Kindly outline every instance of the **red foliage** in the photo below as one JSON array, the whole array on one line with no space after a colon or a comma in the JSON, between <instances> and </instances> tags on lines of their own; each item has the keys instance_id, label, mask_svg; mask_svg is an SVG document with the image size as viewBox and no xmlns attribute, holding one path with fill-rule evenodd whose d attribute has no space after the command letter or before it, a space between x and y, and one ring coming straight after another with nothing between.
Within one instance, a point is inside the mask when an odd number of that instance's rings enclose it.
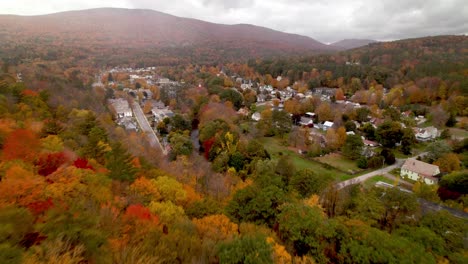
<instances>
[{"instance_id":1,"label":"red foliage","mask_svg":"<svg viewBox=\"0 0 468 264\"><path fill-rule=\"evenodd\" d=\"M43 176L46 176L51 174L54 172L68 160L63 152L58 152L56 153L50 153L42 154L38 159L35 164L39 167L38 169L38 173Z\"/></svg>"},{"instance_id":2,"label":"red foliage","mask_svg":"<svg viewBox=\"0 0 468 264\"><path fill-rule=\"evenodd\" d=\"M204 142L203 143L204 152L204 156L208 161L209 157L209 154L212 147L215 142L215 138L213 137L209 139Z\"/></svg>"},{"instance_id":3,"label":"red foliage","mask_svg":"<svg viewBox=\"0 0 468 264\"><path fill-rule=\"evenodd\" d=\"M33 202L27 205L28 209L35 215L39 215L46 211L54 206L54 205L51 199L49 197L49 199L45 201L41 201Z\"/></svg>"},{"instance_id":4,"label":"red foliage","mask_svg":"<svg viewBox=\"0 0 468 264\"><path fill-rule=\"evenodd\" d=\"M17 129L10 134L5 140L3 151L5 160L23 159L30 162L35 160L37 152L40 146L40 142L36 135L31 130L23 129Z\"/></svg>"},{"instance_id":5,"label":"red foliage","mask_svg":"<svg viewBox=\"0 0 468 264\"><path fill-rule=\"evenodd\" d=\"M38 232L30 232L32 233L27 233L20 242L20 245L23 247L28 249L29 248L34 245L39 245L43 240L47 239L47 237L43 235L42 235Z\"/></svg>"},{"instance_id":6,"label":"red foliage","mask_svg":"<svg viewBox=\"0 0 468 264\"><path fill-rule=\"evenodd\" d=\"M94 171L94 168L89 164L87 159L83 158L78 158L74 161L73 165L77 168L84 169L89 169Z\"/></svg>"},{"instance_id":7,"label":"red foliage","mask_svg":"<svg viewBox=\"0 0 468 264\"><path fill-rule=\"evenodd\" d=\"M22 93L23 96L36 96L40 95L36 92L29 89L25 89L27 90L23 90Z\"/></svg>"},{"instance_id":8,"label":"red foliage","mask_svg":"<svg viewBox=\"0 0 468 264\"><path fill-rule=\"evenodd\" d=\"M458 192L450 190L444 187L439 187L437 191L438 194L442 201L443 200L457 200L462 194Z\"/></svg>"},{"instance_id":9,"label":"red foliage","mask_svg":"<svg viewBox=\"0 0 468 264\"><path fill-rule=\"evenodd\" d=\"M126 210L125 216L128 218L132 219L136 219L148 221L158 222L158 217L152 214L149 210L149 209L145 207L140 204L135 204L137 205L130 205Z\"/></svg>"}]
</instances>

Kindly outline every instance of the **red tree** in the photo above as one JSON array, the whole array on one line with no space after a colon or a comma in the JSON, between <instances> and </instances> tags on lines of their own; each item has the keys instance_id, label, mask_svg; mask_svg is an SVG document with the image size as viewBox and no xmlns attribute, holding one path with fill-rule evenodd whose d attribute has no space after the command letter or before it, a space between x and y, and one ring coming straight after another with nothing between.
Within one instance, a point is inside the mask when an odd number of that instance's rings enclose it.
<instances>
[{"instance_id":1,"label":"red tree","mask_svg":"<svg viewBox=\"0 0 468 264\"><path fill-rule=\"evenodd\" d=\"M38 173L43 176L46 176L51 174L54 172L67 161L65 154L62 152L59 152L55 153L49 153L43 154L37 159L36 164L38 167Z\"/></svg>"},{"instance_id":2,"label":"red tree","mask_svg":"<svg viewBox=\"0 0 468 264\"><path fill-rule=\"evenodd\" d=\"M158 222L158 217L152 214L149 209L145 207L140 204L134 204L136 205L131 205L127 208L125 213L125 217L132 219L144 220L149 221Z\"/></svg>"},{"instance_id":3,"label":"red tree","mask_svg":"<svg viewBox=\"0 0 468 264\"><path fill-rule=\"evenodd\" d=\"M38 151L40 146L40 142L36 135L31 130L23 129L17 129L10 134L5 140L3 151L4 155L4 159L8 160L21 159L25 160L30 162L35 160Z\"/></svg>"},{"instance_id":4,"label":"red tree","mask_svg":"<svg viewBox=\"0 0 468 264\"><path fill-rule=\"evenodd\" d=\"M87 159L83 158L78 158L74 161L73 165L77 168L82 169L89 169L94 171L94 168L89 164Z\"/></svg>"}]
</instances>

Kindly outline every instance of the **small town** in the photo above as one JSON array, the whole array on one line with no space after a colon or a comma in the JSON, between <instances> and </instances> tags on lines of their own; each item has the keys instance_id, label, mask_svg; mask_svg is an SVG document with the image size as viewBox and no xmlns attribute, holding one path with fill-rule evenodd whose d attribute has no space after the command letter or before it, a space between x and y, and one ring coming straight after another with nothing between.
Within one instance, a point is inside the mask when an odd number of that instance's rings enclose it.
<instances>
[{"instance_id":1,"label":"small town","mask_svg":"<svg viewBox=\"0 0 468 264\"><path fill-rule=\"evenodd\" d=\"M313 1L254 0L244 1L159 1L17 0L0 2L0 264L205 264L360 264L383 263L434 264L468 264L468 32L466 0L441 1L341 0Z\"/></svg>"}]
</instances>

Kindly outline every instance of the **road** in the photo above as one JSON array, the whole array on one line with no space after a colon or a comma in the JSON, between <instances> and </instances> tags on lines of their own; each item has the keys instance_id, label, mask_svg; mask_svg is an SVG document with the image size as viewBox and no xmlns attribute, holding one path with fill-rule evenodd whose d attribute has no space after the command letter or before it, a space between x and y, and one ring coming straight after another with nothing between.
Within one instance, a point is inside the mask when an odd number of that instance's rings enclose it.
<instances>
[{"instance_id":1,"label":"road","mask_svg":"<svg viewBox=\"0 0 468 264\"><path fill-rule=\"evenodd\" d=\"M133 102L132 105L133 111L142 131L144 131L148 139L151 146L153 147L157 147L161 150L164 155L167 155L167 151L163 148L159 140L154 131L151 127L139 104L137 102Z\"/></svg>"},{"instance_id":2,"label":"road","mask_svg":"<svg viewBox=\"0 0 468 264\"><path fill-rule=\"evenodd\" d=\"M339 183L336 185L338 189L341 189L346 187L350 185L361 183L367 180L368 179L378 175L383 175L388 173L392 170L396 168L400 168L404 163L406 159L396 159L396 161L393 165L373 171L355 178L350 179ZM417 158L418 156L422 156L427 154L427 152L423 152L412 158Z\"/></svg>"}]
</instances>

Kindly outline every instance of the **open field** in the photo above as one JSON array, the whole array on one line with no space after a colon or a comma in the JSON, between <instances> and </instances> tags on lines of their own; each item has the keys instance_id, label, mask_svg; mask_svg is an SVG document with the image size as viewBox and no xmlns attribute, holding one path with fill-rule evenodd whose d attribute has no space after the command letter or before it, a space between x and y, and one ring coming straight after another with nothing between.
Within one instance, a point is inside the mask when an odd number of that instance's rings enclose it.
<instances>
[{"instance_id":1,"label":"open field","mask_svg":"<svg viewBox=\"0 0 468 264\"><path fill-rule=\"evenodd\" d=\"M468 131L463 129L457 128L450 128L450 134L455 137L458 138L467 138L468 136Z\"/></svg>"},{"instance_id":2,"label":"open field","mask_svg":"<svg viewBox=\"0 0 468 264\"><path fill-rule=\"evenodd\" d=\"M282 155L288 155L292 160L297 170L305 169L306 168L311 169L315 172L319 174L330 174L334 176L336 180L342 181L353 178L354 175L347 174L337 170L333 169L325 168L323 165L316 161L307 159L298 153L292 150L288 149L288 147L281 145L279 140L275 138L270 137L266 137L261 139L262 142L267 151L269 152L273 160L278 159Z\"/></svg>"},{"instance_id":3,"label":"open field","mask_svg":"<svg viewBox=\"0 0 468 264\"><path fill-rule=\"evenodd\" d=\"M327 164L342 171L352 174L362 171L362 169L358 168L355 161L353 161L347 158L340 154L336 153L332 153L324 156L315 158L314 160Z\"/></svg>"}]
</instances>

